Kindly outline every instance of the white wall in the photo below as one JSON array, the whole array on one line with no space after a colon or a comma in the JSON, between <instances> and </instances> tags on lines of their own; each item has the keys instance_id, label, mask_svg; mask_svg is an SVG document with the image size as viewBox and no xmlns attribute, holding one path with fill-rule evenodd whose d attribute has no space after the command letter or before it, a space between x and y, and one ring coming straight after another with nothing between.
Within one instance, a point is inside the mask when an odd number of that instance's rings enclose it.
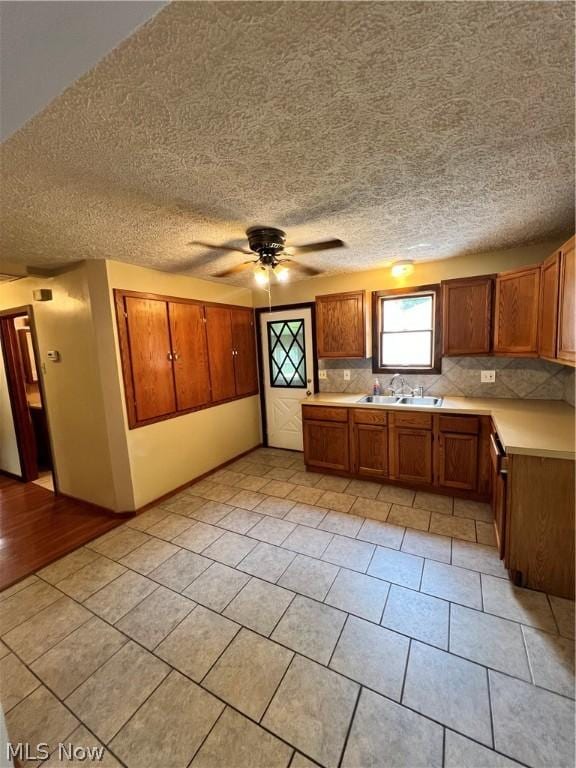
<instances>
[{"instance_id":1,"label":"white wall","mask_svg":"<svg viewBox=\"0 0 576 768\"><path fill-rule=\"evenodd\" d=\"M6 471L16 475L21 475L21 467L15 430L7 381L3 354L0 352L0 470Z\"/></svg>"}]
</instances>

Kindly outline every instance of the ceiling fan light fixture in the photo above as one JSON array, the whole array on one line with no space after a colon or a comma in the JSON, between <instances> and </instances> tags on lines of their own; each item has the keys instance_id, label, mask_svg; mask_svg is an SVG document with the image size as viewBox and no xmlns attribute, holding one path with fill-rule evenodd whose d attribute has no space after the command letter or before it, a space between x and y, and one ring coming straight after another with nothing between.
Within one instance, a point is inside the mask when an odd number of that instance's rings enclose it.
<instances>
[{"instance_id":1,"label":"ceiling fan light fixture","mask_svg":"<svg viewBox=\"0 0 576 768\"><path fill-rule=\"evenodd\" d=\"M288 268L281 265L274 268L274 273L278 282L284 283L289 280L290 273Z\"/></svg>"},{"instance_id":2,"label":"ceiling fan light fixture","mask_svg":"<svg viewBox=\"0 0 576 768\"><path fill-rule=\"evenodd\" d=\"M414 269L414 264L413 260L399 260L394 263L391 268L391 272L392 276L396 278L405 277L413 273Z\"/></svg>"},{"instance_id":3,"label":"ceiling fan light fixture","mask_svg":"<svg viewBox=\"0 0 576 768\"><path fill-rule=\"evenodd\" d=\"M255 281L259 286L264 287L269 284L269 277L268 270L263 267L257 267L254 272L254 277Z\"/></svg>"}]
</instances>

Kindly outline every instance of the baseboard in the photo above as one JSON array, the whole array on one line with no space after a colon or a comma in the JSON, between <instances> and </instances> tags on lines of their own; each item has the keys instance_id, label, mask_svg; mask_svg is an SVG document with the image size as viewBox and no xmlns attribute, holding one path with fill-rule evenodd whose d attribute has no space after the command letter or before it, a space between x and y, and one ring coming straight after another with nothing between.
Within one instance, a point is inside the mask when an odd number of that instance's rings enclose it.
<instances>
[{"instance_id":1,"label":"baseboard","mask_svg":"<svg viewBox=\"0 0 576 768\"><path fill-rule=\"evenodd\" d=\"M257 448L262 447L262 443L259 443L251 448L238 454L222 463L204 473L181 485L167 493L140 507L132 513L121 513L127 515L133 515L142 513L164 501L174 496L195 484L253 452Z\"/></svg>"},{"instance_id":2,"label":"baseboard","mask_svg":"<svg viewBox=\"0 0 576 768\"><path fill-rule=\"evenodd\" d=\"M181 485L133 511L122 511L118 512L71 495L59 492L55 492L55 496L69 499L84 505L93 511L117 518L119 517L130 518L147 510L172 497L229 465L237 461L263 445L259 442L257 445L229 459L204 473Z\"/></svg>"}]
</instances>

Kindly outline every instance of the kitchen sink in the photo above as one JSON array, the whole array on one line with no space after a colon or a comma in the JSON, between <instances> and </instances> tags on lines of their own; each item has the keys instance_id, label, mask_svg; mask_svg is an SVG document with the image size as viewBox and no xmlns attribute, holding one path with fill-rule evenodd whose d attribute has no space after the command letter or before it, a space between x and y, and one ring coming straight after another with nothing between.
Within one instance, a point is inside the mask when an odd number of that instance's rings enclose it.
<instances>
[{"instance_id":1,"label":"kitchen sink","mask_svg":"<svg viewBox=\"0 0 576 768\"><path fill-rule=\"evenodd\" d=\"M442 398L440 397L425 396L421 397L411 396L405 396L400 398L396 401L398 405L406 405L428 407L432 406L437 407L442 404Z\"/></svg>"},{"instance_id":2,"label":"kitchen sink","mask_svg":"<svg viewBox=\"0 0 576 768\"><path fill-rule=\"evenodd\" d=\"M368 395L361 398L356 402L362 403L385 404L397 404L401 398L398 396L369 395Z\"/></svg>"}]
</instances>

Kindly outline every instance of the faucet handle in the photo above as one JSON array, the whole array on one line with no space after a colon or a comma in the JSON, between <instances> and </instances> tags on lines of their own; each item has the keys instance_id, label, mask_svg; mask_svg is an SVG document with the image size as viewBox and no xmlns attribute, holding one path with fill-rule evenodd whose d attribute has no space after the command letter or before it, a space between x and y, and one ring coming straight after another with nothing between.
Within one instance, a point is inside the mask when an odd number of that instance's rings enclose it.
<instances>
[{"instance_id":1,"label":"faucet handle","mask_svg":"<svg viewBox=\"0 0 576 768\"><path fill-rule=\"evenodd\" d=\"M423 391L423 387L424 386L420 385L413 388L412 392L414 397L423 397L424 392Z\"/></svg>"}]
</instances>

